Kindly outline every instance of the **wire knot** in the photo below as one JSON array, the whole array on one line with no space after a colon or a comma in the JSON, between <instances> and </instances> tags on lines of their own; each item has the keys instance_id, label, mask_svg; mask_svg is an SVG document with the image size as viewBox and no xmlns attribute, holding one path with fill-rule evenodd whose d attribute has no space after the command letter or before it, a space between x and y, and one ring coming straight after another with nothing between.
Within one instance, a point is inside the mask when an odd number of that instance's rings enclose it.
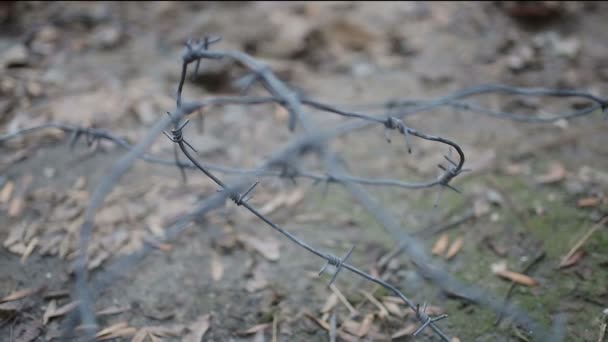
<instances>
[{"instance_id":1,"label":"wire knot","mask_svg":"<svg viewBox=\"0 0 608 342\"><path fill-rule=\"evenodd\" d=\"M247 201L251 199L251 197L247 197L259 183L259 181L257 181L252 185L251 185L245 193L241 194L236 191L229 191L228 196L237 206L240 206L247 202Z\"/></svg>"},{"instance_id":2,"label":"wire knot","mask_svg":"<svg viewBox=\"0 0 608 342\"><path fill-rule=\"evenodd\" d=\"M402 120L399 119L392 116L389 116L384 123L385 129L384 134L387 142L391 143L391 139L387 131L395 129L399 132L404 135L407 148L410 155L412 152L411 146L409 140L409 129Z\"/></svg>"},{"instance_id":3,"label":"wire knot","mask_svg":"<svg viewBox=\"0 0 608 342\"><path fill-rule=\"evenodd\" d=\"M325 254L326 262L319 272L319 277L329 265L335 266L336 270L327 286L330 287L333 283L337 277L338 273L342 270L344 264L348 259L351 255L354 249L354 246L352 246L342 259L341 258L331 254Z\"/></svg>"},{"instance_id":4,"label":"wire knot","mask_svg":"<svg viewBox=\"0 0 608 342\"><path fill-rule=\"evenodd\" d=\"M421 326L413 333L413 336L417 336L427 327L431 324L435 322L448 317L447 313L436 317L430 317L427 313L427 305L426 301L423 305L422 310L420 308L420 304L416 305L416 316L419 320L423 322Z\"/></svg>"},{"instance_id":5,"label":"wire knot","mask_svg":"<svg viewBox=\"0 0 608 342\"><path fill-rule=\"evenodd\" d=\"M183 138L183 130L185 126L191 121L187 120L182 124L178 126L177 127L178 122L174 119L172 118L176 126L176 128L172 129L170 134L165 131L162 132L173 142L179 144L184 144L191 148L192 150L196 152L196 149ZM167 113L171 118L171 115L168 111Z\"/></svg>"}]
</instances>

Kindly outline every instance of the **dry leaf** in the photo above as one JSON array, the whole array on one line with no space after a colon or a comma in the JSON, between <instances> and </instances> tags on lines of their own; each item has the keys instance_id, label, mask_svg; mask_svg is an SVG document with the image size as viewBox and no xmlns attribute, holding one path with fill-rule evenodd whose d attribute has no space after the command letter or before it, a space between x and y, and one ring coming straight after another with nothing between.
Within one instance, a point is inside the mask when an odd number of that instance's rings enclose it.
<instances>
[{"instance_id":1,"label":"dry leaf","mask_svg":"<svg viewBox=\"0 0 608 342\"><path fill-rule=\"evenodd\" d=\"M307 310L306 310L303 312L305 316L314 322L322 328L327 331L330 331L331 329L330 324L325 321L320 319L311 313Z\"/></svg>"},{"instance_id":2,"label":"dry leaf","mask_svg":"<svg viewBox=\"0 0 608 342\"><path fill-rule=\"evenodd\" d=\"M148 335L148 331L144 328L141 329L137 331L137 332L131 340L131 342L144 342L144 341Z\"/></svg>"},{"instance_id":3,"label":"dry leaf","mask_svg":"<svg viewBox=\"0 0 608 342\"><path fill-rule=\"evenodd\" d=\"M236 332L237 337L238 336L246 336L255 334L260 331L264 331L265 330L271 326L271 324L267 323L264 324L259 324L242 331Z\"/></svg>"},{"instance_id":4,"label":"dry leaf","mask_svg":"<svg viewBox=\"0 0 608 342\"><path fill-rule=\"evenodd\" d=\"M341 328L345 331L354 335L358 336L358 334L360 327L360 323L353 320L347 320L342 323Z\"/></svg>"},{"instance_id":5,"label":"dry leaf","mask_svg":"<svg viewBox=\"0 0 608 342\"><path fill-rule=\"evenodd\" d=\"M578 199L577 206L583 208L594 207L598 206L601 202L601 198L597 197L588 197L584 198Z\"/></svg>"},{"instance_id":6,"label":"dry leaf","mask_svg":"<svg viewBox=\"0 0 608 342\"><path fill-rule=\"evenodd\" d=\"M258 265L253 271L253 276L252 278L247 280L246 283L245 287L248 292L253 293L263 289L268 286L268 282L262 270Z\"/></svg>"},{"instance_id":7,"label":"dry leaf","mask_svg":"<svg viewBox=\"0 0 608 342\"><path fill-rule=\"evenodd\" d=\"M103 309L97 312L96 313L97 316L105 316L119 314L129 311L131 309L130 306L120 307L116 306L112 306L105 309Z\"/></svg>"},{"instance_id":8,"label":"dry leaf","mask_svg":"<svg viewBox=\"0 0 608 342\"><path fill-rule=\"evenodd\" d=\"M184 337L183 342L201 342L210 325L210 315L206 314L198 318L197 321L190 325L188 328L191 332Z\"/></svg>"},{"instance_id":9,"label":"dry leaf","mask_svg":"<svg viewBox=\"0 0 608 342\"><path fill-rule=\"evenodd\" d=\"M49 320L56 317L62 316L71 311L77 307L79 302L78 301L74 301L74 302L69 303L55 310L47 316Z\"/></svg>"},{"instance_id":10,"label":"dry leaf","mask_svg":"<svg viewBox=\"0 0 608 342\"><path fill-rule=\"evenodd\" d=\"M258 252L267 259L271 261L277 261L280 256L280 244L279 240L269 236L265 236L263 240L257 237L250 235L241 235L240 240L246 245L252 248Z\"/></svg>"},{"instance_id":11,"label":"dry leaf","mask_svg":"<svg viewBox=\"0 0 608 342\"><path fill-rule=\"evenodd\" d=\"M450 259L454 257L462 248L464 244L464 238L462 237L458 237L452 244L446 254L446 259Z\"/></svg>"},{"instance_id":12,"label":"dry leaf","mask_svg":"<svg viewBox=\"0 0 608 342\"><path fill-rule=\"evenodd\" d=\"M389 314L386 308L371 294L363 290L358 291L360 292L373 304L379 309L379 317L382 319L388 316L389 316Z\"/></svg>"},{"instance_id":13,"label":"dry leaf","mask_svg":"<svg viewBox=\"0 0 608 342\"><path fill-rule=\"evenodd\" d=\"M392 302L388 301L383 301L383 306L387 309L389 313L394 315L400 318L404 318L407 314L403 310L402 311L398 305Z\"/></svg>"},{"instance_id":14,"label":"dry leaf","mask_svg":"<svg viewBox=\"0 0 608 342\"><path fill-rule=\"evenodd\" d=\"M11 181L10 181L5 184L5 185L0 193L0 204L4 204L9 202L15 188L15 183Z\"/></svg>"},{"instance_id":15,"label":"dry leaf","mask_svg":"<svg viewBox=\"0 0 608 342\"><path fill-rule=\"evenodd\" d=\"M29 243L27 246L25 251L20 261L23 265L25 263L27 259L31 254L34 250L34 249L37 245L39 241L38 237L34 237Z\"/></svg>"},{"instance_id":16,"label":"dry leaf","mask_svg":"<svg viewBox=\"0 0 608 342\"><path fill-rule=\"evenodd\" d=\"M394 333L391 337L393 339L397 339L402 337L411 335L417 330L417 326L415 324L411 324L410 322L410 324Z\"/></svg>"},{"instance_id":17,"label":"dry leaf","mask_svg":"<svg viewBox=\"0 0 608 342\"><path fill-rule=\"evenodd\" d=\"M359 329L356 336L361 337L366 336L369 332L372 326L375 315L373 314L367 314L360 325Z\"/></svg>"},{"instance_id":18,"label":"dry leaf","mask_svg":"<svg viewBox=\"0 0 608 342\"><path fill-rule=\"evenodd\" d=\"M114 339L119 338L124 338L132 336L137 332L137 329L133 327L126 327L119 330L117 330L112 333L98 338L101 341Z\"/></svg>"},{"instance_id":19,"label":"dry leaf","mask_svg":"<svg viewBox=\"0 0 608 342\"><path fill-rule=\"evenodd\" d=\"M501 277L512 281L518 284L533 287L538 285L538 282L534 279L526 275L519 273L507 270L499 270L493 273Z\"/></svg>"},{"instance_id":20,"label":"dry leaf","mask_svg":"<svg viewBox=\"0 0 608 342\"><path fill-rule=\"evenodd\" d=\"M259 211L262 215L267 216L271 214L279 208L284 205L287 197L287 193L280 193L275 197L271 200L266 203Z\"/></svg>"},{"instance_id":21,"label":"dry leaf","mask_svg":"<svg viewBox=\"0 0 608 342\"><path fill-rule=\"evenodd\" d=\"M86 187L86 179L84 176L80 176L75 182L73 187L78 190L84 190Z\"/></svg>"},{"instance_id":22,"label":"dry leaf","mask_svg":"<svg viewBox=\"0 0 608 342\"><path fill-rule=\"evenodd\" d=\"M570 260L577 250L581 249L588 239L599 229L604 226L604 224L608 223L608 216L606 216L596 224L587 231L575 244L561 261L560 266L567 262L566 261Z\"/></svg>"},{"instance_id":23,"label":"dry leaf","mask_svg":"<svg viewBox=\"0 0 608 342\"><path fill-rule=\"evenodd\" d=\"M107 328L103 329L96 334L97 339L98 338L105 335L108 335L114 332L122 329L128 327L128 323L126 322L119 322Z\"/></svg>"},{"instance_id":24,"label":"dry leaf","mask_svg":"<svg viewBox=\"0 0 608 342\"><path fill-rule=\"evenodd\" d=\"M57 307L56 302L56 300L51 300L51 301L47 307L43 315L43 325L46 325L50 319L52 314L54 313Z\"/></svg>"},{"instance_id":25,"label":"dry leaf","mask_svg":"<svg viewBox=\"0 0 608 342\"><path fill-rule=\"evenodd\" d=\"M8 217L12 218L16 218L20 216L23 211L25 207L25 202L23 197L15 197L11 202L9 206L8 213Z\"/></svg>"},{"instance_id":26,"label":"dry leaf","mask_svg":"<svg viewBox=\"0 0 608 342\"><path fill-rule=\"evenodd\" d=\"M461 342L461 340L457 337L453 336L455 337L452 337L452 342Z\"/></svg>"},{"instance_id":27,"label":"dry leaf","mask_svg":"<svg viewBox=\"0 0 608 342\"><path fill-rule=\"evenodd\" d=\"M538 183L543 184L551 184L560 182L566 178L567 173L566 169L563 164L557 162L553 162L550 166L548 171L544 174L537 177L536 179Z\"/></svg>"},{"instance_id":28,"label":"dry leaf","mask_svg":"<svg viewBox=\"0 0 608 342\"><path fill-rule=\"evenodd\" d=\"M5 297L1 299L0 298L0 303L18 300L29 296L39 291L41 289L39 288L28 288L21 290L15 291Z\"/></svg>"},{"instance_id":29,"label":"dry leaf","mask_svg":"<svg viewBox=\"0 0 608 342\"><path fill-rule=\"evenodd\" d=\"M490 206L489 202L485 199L481 198L475 199L473 211L476 218L479 218L485 215L490 212Z\"/></svg>"},{"instance_id":30,"label":"dry leaf","mask_svg":"<svg viewBox=\"0 0 608 342\"><path fill-rule=\"evenodd\" d=\"M338 297L335 293L331 293L329 297L327 299L322 309L321 308L321 313L326 313L330 311L337 305L339 301Z\"/></svg>"},{"instance_id":31,"label":"dry leaf","mask_svg":"<svg viewBox=\"0 0 608 342\"><path fill-rule=\"evenodd\" d=\"M302 188L297 188L291 192L288 196L285 201L285 205L288 207L291 207L297 204L304 198L305 194L305 190Z\"/></svg>"},{"instance_id":32,"label":"dry leaf","mask_svg":"<svg viewBox=\"0 0 608 342\"><path fill-rule=\"evenodd\" d=\"M566 268L574 265L578 263L584 257L585 253L584 251L579 249L567 259L561 262L559 266L559 268Z\"/></svg>"},{"instance_id":33,"label":"dry leaf","mask_svg":"<svg viewBox=\"0 0 608 342\"><path fill-rule=\"evenodd\" d=\"M274 114L276 120L280 122L286 122L289 116L289 113L285 107L280 105L275 105L275 109Z\"/></svg>"},{"instance_id":34,"label":"dry leaf","mask_svg":"<svg viewBox=\"0 0 608 342\"><path fill-rule=\"evenodd\" d=\"M449 238L447 234L442 234L435 243L432 249L432 254L435 255L440 255L444 254L448 246L449 242Z\"/></svg>"},{"instance_id":35,"label":"dry leaf","mask_svg":"<svg viewBox=\"0 0 608 342\"><path fill-rule=\"evenodd\" d=\"M16 329L14 336L19 336L13 340L16 342L30 342L35 340L41 333L41 327L42 329L41 323L37 320L33 320L21 325Z\"/></svg>"},{"instance_id":36,"label":"dry leaf","mask_svg":"<svg viewBox=\"0 0 608 342\"><path fill-rule=\"evenodd\" d=\"M224 267L220 257L214 252L212 252L211 263L211 274L212 278L214 281L218 281L222 278L224 271Z\"/></svg>"},{"instance_id":37,"label":"dry leaf","mask_svg":"<svg viewBox=\"0 0 608 342\"><path fill-rule=\"evenodd\" d=\"M159 326L151 326L145 328L151 336L153 335L159 337L178 337L182 334L185 329L185 325L175 324L177 325L163 326L165 327Z\"/></svg>"}]
</instances>

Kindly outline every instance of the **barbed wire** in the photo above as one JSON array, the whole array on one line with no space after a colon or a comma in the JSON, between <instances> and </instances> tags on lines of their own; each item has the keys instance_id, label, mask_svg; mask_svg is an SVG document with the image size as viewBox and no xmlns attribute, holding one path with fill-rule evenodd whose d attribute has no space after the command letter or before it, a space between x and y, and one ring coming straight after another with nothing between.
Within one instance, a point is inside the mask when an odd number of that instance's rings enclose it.
<instances>
[{"instance_id":1,"label":"barbed wire","mask_svg":"<svg viewBox=\"0 0 608 342\"><path fill-rule=\"evenodd\" d=\"M89 201L81 230L76 268L76 294L79 300L78 315L70 316L68 327L73 327L79 320L87 339L93 339L97 326L93 306L95 295L109 282L99 281L91 288L87 281L87 250L94 225L95 214L112 188L137 159L159 164L178 167L183 176L186 169L197 169L219 185L221 192L202 204L192 213L179 218L173 226L175 232L183 230L188 223L222 204L228 199L245 208L268 225L296 244L326 261L321 271L328 265L336 267L330 283L334 281L340 271L345 269L390 290L414 310L421 324L415 334L419 334L428 326L445 341L450 340L435 323L446 316L430 317L426 314L426 303L421 307L409 299L396 287L366 273L347 262L353 248L342 258L316 249L268 219L246 201L258 182L252 183L248 178L261 176L310 179L316 182L339 183L346 187L353 196L399 243L400 248L413 262L423 276L445 291L457 293L463 298L505 313L537 336L548 336L529 316L511 305L504 307L499 299L455 280L449 273L434 267L420 246L389 214L386 209L369 195L361 186L365 185L398 187L411 189L428 188L439 186L458 191L449 183L464 170L465 155L459 145L447 138L426 134L406 125L403 120L407 116L444 106L520 121L545 122L574 118L590 114L600 109L607 112L608 100L586 92L538 88L520 88L501 85L486 85L470 88L430 100L395 100L384 103L388 114L380 116L350 111L303 96L292 90L276 77L268 66L241 52L208 50L221 39L208 37L201 41L188 41L182 60L182 71L176 94L176 108L165 117L159 120L137 144L132 145L125 139L105 130L57 123L49 123L0 136L0 143L45 129L58 129L71 134L70 145L85 137L89 145L100 139L112 141L129 152L112 166L110 173L99 183ZM248 169L232 168L199 161L187 150L193 147L184 139L183 130L188 121L184 120L188 115L208 106L233 104L252 105L278 103L289 111L288 129L295 132L298 122L305 133L273 155L260 168ZM447 166L441 165L442 174L435 180L417 183L411 183L389 179L375 179L353 176L345 172L345 163L327 147L327 142L342 135L374 125L383 125L387 141L391 141L387 133L392 129L403 135L409 152L412 148L410 136L443 144L456 151L458 161L446 154ZM245 66L251 73L246 75L245 91L259 81L271 97L214 97L198 102L184 102L181 95L187 78L188 64L195 62L197 74L202 59L220 60L231 59ZM580 97L596 103L583 109L549 118L541 118L491 110L461 99L488 93L502 93L529 96ZM169 135L190 163L179 161L175 153L175 160L169 161L145 152L170 123L174 127ZM354 120L326 130L317 129L304 111L303 106ZM300 169L294 161L309 153L317 154L324 162L327 173L317 173ZM231 185L224 184L212 171L244 176L238 183ZM142 251L114 264L118 270L144 256L147 251Z\"/></svg>"}]
</instances>

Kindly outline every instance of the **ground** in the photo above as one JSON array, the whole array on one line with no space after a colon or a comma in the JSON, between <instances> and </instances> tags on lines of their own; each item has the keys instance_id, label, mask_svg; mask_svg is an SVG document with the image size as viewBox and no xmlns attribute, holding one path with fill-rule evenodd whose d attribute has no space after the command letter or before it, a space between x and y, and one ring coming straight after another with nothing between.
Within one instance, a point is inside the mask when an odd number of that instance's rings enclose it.
<instances>
[{"instance_id":1,"label":"ground","mask_svg":"<svg viewBox=\"0 0 608 342\"><path fill-rule=\"evenodd\" d=\"M130 3L6 2L1 6L0 67L0 123L3 134L51 121L104 128L136 144L165 112L173 109L185 40L209 34L223 37L212 49L244 51L269 64L279 77L305 95L333 104L382 115L382 104L393 99L428 99L479 84L502 83L515 86L577 89L605 97L608 92L608 48L605 37L606 4L588 2L504 3L348 2L164 2ZM150 332L149 339L178 340L207 324L203 341L326 341L331 312L336 314L340 340L388 340L416 322L401 303L392 305L392 294L347 272L341 272L333 290L326 287L331 274L317 275L323 261L295 245L234 204L226 204L162 244L168 222L217 190L202 173L189 171L185 185L178 168L138 161L107 199L97 217L90 255L92 276L110 279L97 298L100 329L112 327L99 338L129 341ZM599 111L566 122L531 124L449 109L435 109L406 118L406 123L420 131L449 138L463 147L469 172L453 181L462 194L444 190L435 207L438 188L413 190L391 187L367 188L399 221L403 230L412 233L437 266L503 300L513 283L492 271L501 265L520 275L509 299L549 331L563 313L565 341L597 341L605 330L608 301L608 232L600 222L608 210L607 122ZM58 341L58 330L67 318L73 281L72 265L78 250L78 231L92 191L125 151L108 142L94 143L95 151L81 138L70 148L70 135L49 129L0 143L0 298L0 341ZM438 323L443 331L464 341L505 341L534 340L507 317L497 322L498 314L485 306L451 296L419 276L407 255L400 254L384 265L379 261L399 243L339 185L316 184L263 177L251 202L278 223L317 248L340 256L355 245L351 263L368 272L378 272L418 303L428 302L435 311L450 315ZM275 105L214 107L197 114L184 133L202 160L232 167L256 167L291 139L284 111ZM331 144L342 153L353 175L411 181L433 179L446 149L426 141L411 139L412 154L396 131L388 145L380 126L345 135ZM225 62L204 61L199 74L186 83L184 98L193 100L221 94L239 94L233 82L245 73L238 66ZM581 105L580 100L486 95L478 100L491 108L543 115L569 112ZM149 251L140 261L120 270L118 278L107 278L112 265L146 246ZM150 151L171 161L173 144L161 134ZM315 123L325 127L343 121L327 113L313 112ZM428 328L417 340L438 340ZM570 250L574 252L566 268L559 265ZM221 174L222 179L235 179L239 176ZM365 299L370 293L380 304Z\"/></svg>"}]
</instances>

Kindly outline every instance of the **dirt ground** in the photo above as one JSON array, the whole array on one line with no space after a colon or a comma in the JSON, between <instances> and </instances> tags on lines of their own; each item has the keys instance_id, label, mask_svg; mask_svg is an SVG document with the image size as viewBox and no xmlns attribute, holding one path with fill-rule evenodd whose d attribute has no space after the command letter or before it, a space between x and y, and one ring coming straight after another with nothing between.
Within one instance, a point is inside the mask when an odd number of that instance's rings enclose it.
<instances>
[{"instance_id":1,"label":"dirt ground","mask_svg":"<svg viewBox=\"0 0 608 342\"><path fill-rule=\"evenodd\" d=\"M510 2L142 2L6 2L0 5L0 123L2 135L51 121L106 129L136 144L165 112L173 109L185 40L209 34L224 38L212 49L244 51L269 64L281 79L308 96L349 108L383 114L382 104L393 99L428 99L478 84L501 83L515 86L577 89L605 97L608 92L608 40L605 35L608 4L587 2L533 2L528 7ZM177 168L138 161L107 199L97 216L88 266L93 276L107 277L110 265L147 246L151 251L105 286L96 301L102 340L127 341L225 341L327 341L331 314L335 314L339 340L368 341L409 340L438 341L429 328L418 338L410 336L417 326L411 312L388 292L343 271L333 290L326 287L331 274L317 275L323 261L296 246L230 202L164 243L166 224L218 190L202 173L189 171L185 185ZM473 170L453 182L463 193L443 192L435 209L437 189L412 190L370 186L369 191L420 241L437 266L503 300L505 296L548 330L565 313L564 341L602 341L608 319L608 232L601 221L608 212L608 123L599 111L567 122L530 124L450 109L434 109L405 119L412 128L456 141L466 153L465 166ZM83 136L70 148L70 135L48 129L0 143L0 332L0 341L60 341L59 329L73 310L73 263L78 251L78 232L92 190L125 151L108 142L94 142L91 149ZM339 256L355 245L351 263L368 272L379 273L418 303L429 302L433 312L450 315L437 324L458 341L532 341L525 331L486 307L450 296L419 276L408 257L400 254L381 266L381 261L398 243L338 185L315 185L308 181L263 178L251 202L275 221L312 245ZM285 111L275 106L237 106L214 107L197 114L184 132L202 160L232 167L255 167L294 137L287 128ZM343 136L331 145L343 154L353 175L414 181L433 179L446 151L432 142L411 139L412 154L395 132L387 145L381 126ZM193 100L221 94L239 94L235 82L244 71L229 62L204 61L199 74L186 82L184 97ZM581 106L580 100L486 95L475 100L491 108L543 115L568 112ZM171 161L174 146L160 135L149 152ZM327 113L313 112L315 123L325 128L344 121ZM496 272L501 266L517 274L505 279ZM222 179L233 180L239 176L221 174Z\"/></svg>"}]
</instances>

